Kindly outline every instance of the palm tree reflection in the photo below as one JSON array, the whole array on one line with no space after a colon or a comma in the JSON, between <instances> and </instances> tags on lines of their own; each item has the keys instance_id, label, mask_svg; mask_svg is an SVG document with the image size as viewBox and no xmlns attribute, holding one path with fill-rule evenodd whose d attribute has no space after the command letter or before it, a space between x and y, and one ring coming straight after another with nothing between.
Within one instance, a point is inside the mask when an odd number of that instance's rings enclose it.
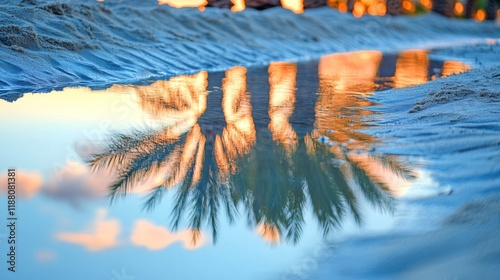
<instances>
[{"instance_id":1,"label":"palm tree reflection","mask_svg":"<svg viewBox=\"0 0 500 280\"><path fill-rule=\"evenodd\" d=\"M368 128L365 119L370 117L374 113L367 108L374 104L367 99L378 86L375 82L382 59L382 53L377 51L357 51L359 52L333 54L322 58L319 65L319 96L315 106L316 120L312 134L313 138L317 138L321 135L327 137L329 150L342 165L340 169L353 188L352 182L360 187L367 198L374 206L385 207L390 207L390 197L384 193L395 195L403 193L402 182L413 178L411 170L401 160L394 156L371 152L380 140L371 135L359 131Z\"/></svg>"},{"instance_id":2,"label":"palm tree reflection","mask_svg":"<svg viewBox=\"0 0 500 280\"><path fill-rule=\"evenodd\" d=\"M217 242L219 217L224 210L232 223L241 210L245 213L249 225L257 230L264 239L272 243L278 243L283 240L295 243L299 240L305 223L304 214L309 208L325 234L339 227L344 219L351 216L359 223L363 218L357 206L362 196L382 210L392 210L390 187L372 171L373 161L391 167L393 176L411 178L410 170L395 158L383 155L364 157L378 140L372 136L356 131L367 127L362 118L372 113L360 107L371 105L364 96L374 90L376 71L382 54L375 52L353 54L357 57L340 56L328 58L320 64L320 94L315 108L316 121L311 132L299 138L289 121L294 109L297 65L288 63L272 63L269 68L270 95L268 112L270 120L268 127L256 127L252 115L252 107L246 81L246 68L236 67L226 71L222 87L222 109L226 125L220 135L215 135L215 141L208 140L197 120L205 112L207 99L207 74L203 72L190 76L183 76L136 89L141 106L155 117L169 119L164 128L114 136L102 152L94 156L91 164L94 169L109 168L118 172L119 178L110 188L111 199L128 193L153 176L161 179L149 193L144 208L152 210L168 189L175 191L172 214L172 228L178 229L186 217L191 230L197 233L206 222L212 230L213 241ZM356 84L351 85L352 73L359 73L359 68L369 71L356 79ZM339 73L329 73L330 62L335 63ZM362 64L351 63L361 58Z\"/></svg>"}]
</instances>

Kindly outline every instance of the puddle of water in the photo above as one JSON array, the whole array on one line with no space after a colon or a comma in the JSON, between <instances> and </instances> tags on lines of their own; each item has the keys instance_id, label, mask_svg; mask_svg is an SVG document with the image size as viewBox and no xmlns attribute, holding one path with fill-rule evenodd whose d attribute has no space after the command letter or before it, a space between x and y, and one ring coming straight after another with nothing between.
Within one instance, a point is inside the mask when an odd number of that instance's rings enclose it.
<instances>
[{"instance_id":1,"label":"puddle of water","mask_svg":"<svg viewBox=\"0 0 500 280\"><path fill-rule=\"evenodd\" d=\"M376 147L384 140L360 131L370 126L371 111L369 98L376 90L417 85L438 77L467 70L468 66L459 62L429 60L425 51L413 50L393 55L384 55L376 50L328 55L317 62L299 64L276 62L264 68L235 67L220 73L201 73L176 77L144 86L115 85L106 90L92 91L83 87L45 94L28 94L13 103L0 102L0 129L7 135L0 150L4 156L0 168L16 167L18 180L19 252L19 276L30 279L42 273L53 280L71 275L72 279L113 279L125 273L140 279L231 279L253 279L278 275L296 264L326 236L358 231L358 225L386 227L394 208L394 199L405 194L418 170L403 158L376 152Z\"/></svg>"}]
</instances>

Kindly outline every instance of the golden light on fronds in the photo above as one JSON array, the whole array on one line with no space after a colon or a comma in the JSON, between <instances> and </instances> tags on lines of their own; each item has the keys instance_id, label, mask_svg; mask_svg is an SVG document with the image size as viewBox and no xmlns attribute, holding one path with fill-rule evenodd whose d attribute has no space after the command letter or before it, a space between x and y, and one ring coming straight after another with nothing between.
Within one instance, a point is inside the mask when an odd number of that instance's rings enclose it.
<instances>
[{"instance_id":1,"label":"golden light on fronds","mask_svg":"<svg viewBox=\"0 0 500 280\"><path fill-rule=\"evenodd\" d=\"M223 80L222 89L223 92L222 105L226 126L223 130L221 138L216 137L216 142L214 148L214 153L222 175L228 175L225 171L229 169L233 175L236 171L236 160L240 157L248 153L255 143L256 139L256 134L255 127L252 116L252 109L250 101L250 94L247 90L246 76L247 70L245 67L237 66L226 71L226 75Z\"/></svg>"},{"instance_id":2,"label":"golden light on fronds","mask_svg":"<svg viewBox=\"0 0 500 280\"><path fill-rule=\"evenodd\" d=\"M380 63L382 59L382 53L378 51L356 51L358 52L340 53L324 56L320 60L318 67L318 73L320 77L320 80L328 80L333 88L338 91L345 91L368 92L372 91L375 85L374 81L377 74Z\"/></svg>"},{"instance_id":3,"label":"golden light on fronds","mask_svg":"<svg viewBox=\"0 0 500 280\"><path fill-rule=\"evenodd\" d=\"M204 144L206 140L205 136L201 132L200 126L197 123L188 133L184 144L182 149L182 153L179 158L176 158L177 165L173 167L176 170L171 177L164 181L163 185L168 188L174 187L183 181L186 177L189 171L194 167L195 172L196 170L200 174L193 174L194 178L191 184L192 186L200 180L194 180L201 175L202 162L200 162L199 154L204 152Z\"/></svg>"},{"instance_id":4,"label":"golden light on fronds","mask_svg":"<svg viewBox=\"0 0 500 280\"><path fill-rule=\"evenodd\" d=\"M480 9L475 13L474 18L476 21L484 21L486 17L486 12L482 9Z\"/></svg>"},{"instance_id":5,"label":"golden light on fronds","mask_svg":"<svg viewBox=\"0 0 500 280\"><path fill-rule=\"evenodd\" d=\"M281 0L281 4L283 8L288 9L294 12L295 13L304 13L303 0Z\"/></svg>"},{"instance_id":6,"label":"golden light on fronds","mask_svg":"<svg viewBox=\"0 0 500 280\"><path fill-rule=\"evenodd\" d=\"M397 60L396 65L394 81L394 88L400 88L422 84L428 82L428 72L429 62L427 52L424 50L410 50L401 52Z\"/></svg>"},{"instance_id":7,"label":"golden light on fronds","mask_svg":"<svg viewBox=\"0 0 500 280\"><path fill-rule=\"evenodd\" d=\"M160 119L172 119L176 120L183 119L196 119L206 110L208 74L205 70L196 74L190 75L186 75L174 77L167 81L159 81L147 86L138 86L134 88L139 98L139 101L143 109L154 117Z\"/></svg>"},{"instance_id":8,"label":"golden light on fronds","mask_svg":"<svg viewBox=\"0 0 500 280\"><path fill-rule=\"evenodd\" d=\"M294 151L298 142L296 133L293 129L289 121L290 116L292 115L294 110L296 85L297 65L293 63L273 62L270 65L268 70L269 74L270 93L269 106L269 115L270 119L269 128L272 134L273 140L284 146L285 150L290 153Z\"/></svg>"},{"instance_id":9,"label":"golden light on fronds","mask_svg":"<svg viewBox=\"0 0 500 280\"><path fill-rule=\"evenodd\" d=\"M215 139L214 146L214 156L219 172L219 179L224 180L226 180L231 174L231 167L228 159L225 153L224 152L224 147L222 142L222 138L218 135L217 134Z\"/></svg>"},{"instance_id":10,"label":"golden light on fronds","mask_svg":"<svg viewBox=\"0 0 500 280\"><path fill-rule=\"evenodd\" d=\"M232 4L233 2L233 7L231 7L231 11L236 12L242 11L246 8L245 1L246 0L231 0Z\"/></svg>"},{"instance_id":11,"label":"golden light on fronds","mask_svg":"<svg viewBox=\"0 0 500 280\"><path fill-rule=\"evenodd\" d=\"M296 80L297 70L297 66L295 63L277 62L271 62L268 69L269 76L270 92L270 105L273 106L284 107L289 106L293 107L295 100Z\"/></svg>"},{"instance_id":12,"label":"golden light on fronds","mask_svg":"<svg viewBox=\"0 0 500 280\"><path fill-rule=\"evenodd\" d=\"M442 75L443 77L450 76L450 75L463 73L471 69L471 66L467 64L457 61L445 61L443 64L442 71Z\"/></svg>"},{"instance_id":13,"label":"golden light on fronds","mask_svg":"<svg viewBox=\"0 0 500 280\"><path fill-rule=\"evenodd\" d=\"M267 242L273 244L279 244L280 242L280 234L278 229L277 226L273 226L265 223L260 223L257 227L257 231L262 238Z\"/></svg>"},{"instance_id":14,"label":"golden light on fronds","mask_svg":"<svg viewBox=\"0 0 500 280\"><path fill-rule=\"evenodd\" d=\"M207 1L205 0L158 0L158 4L163 5L161 4L165 4L176 8L191 7L199 7L197 8L203 7L207 5Z\"/></svg>"},{"instance_id":15,"label":"golden light on fronds","mask_svg":"<svg viewBox=\"0 0 500 280\"><path fill-rule=\"evenodd\" d=\"M192 185L196 185L200 182L202 175L204 158L205 154L205 149L206 137L203 135L201 138L197 149L195 163L193 171L193 174Z\"/></svg>"},{"instance_id":16,"label":"golden light on fronds","mask_svg":"<svg viewBox=\"0 0 500 280\"><path fill-rule=\"evenodd\" d=\"M420 0L420 4L425 8L428 10L430 10L432 7L432 1L430 0Z\"/></svg>"},{"instance_id":17,"label":"golden light on fronds","mask_svg":"<svg viewBox=\"0 0 500 280\"><path fill-rule=\"evenodd\" d=\"M358 52L334 54L322 57L319 63L319 95L315 107L315 112L316 120L313 127L322 135L327 135L337 143L347 143L354 145L357 140L363 143L368 143L372 141L372 137L356 131L364 127L361 117L372 114L372 112L362 108L371 104L370 102L363 98L363 95L373 92L375 88L375 81L382 58L382 53L378 51L358 51Z\"/></svg>"},{"instance_id":18,"label":"golden light on fronds","mask_svg":"<svg viewBox=\"0 0 500 280\"><path fill-rule=\"evenodd\" d=\"M464 12L464 8L463 4L457 1L454 6L454 11L456 15L460 15Z\"/></svg>"},{"instance_id":19,"label":"golden light on fronds","mask_svg":"<svg viewBox=\"0 0 500 280\"><path fill-rule=\"evenodd\" d=\"M192 170L192 179L191 186L196 185L201 179L203 164L204 150L206 139L197 123L199 118L206 110L208 91L207 93L208 73L204 71L196 74L173 77L167 81L159 81L147 86L128 87L131 91L137 94L138 102L144 111L160 121L163 129L144 140L144 144L137 148L144 154L153 153L158 143L175 144L172 151L162 161L150 166L146 173L140 173L131 185L143 191L145 187L158 186L162 185L168 188L176 186L184 180ZM126 167L137 153L125 153L119 164ZM181 137L186 134L185 141L179 144ZM117 86L114 90L121 89Z\"/></svg>"},{"instance_id":20,"label":"golden light on fronds","mask_svg":"<svg viewBox=\"0 0 500 280\"><path fill-rule=\"evenodd\" d=\"M251 115L252 109L250 102L250 93L247 91L246 78L247 69L245 67L237 66L226 71L226 76L223 80L222 88L223 92L222 108L227 125L226 128L233 127L245 135L251 135L255 133L253 119Z\"/></svg>"}]
</instances>

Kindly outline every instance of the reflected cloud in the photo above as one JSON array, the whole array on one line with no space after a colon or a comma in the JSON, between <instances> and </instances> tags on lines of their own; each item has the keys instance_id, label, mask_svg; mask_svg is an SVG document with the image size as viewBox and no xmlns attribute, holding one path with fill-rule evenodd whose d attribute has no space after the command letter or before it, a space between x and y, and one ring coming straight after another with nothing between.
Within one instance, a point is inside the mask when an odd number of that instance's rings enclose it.
<instances>
[{"instance_id":1,"label":"reflected cloud","mask_svg":"<svg viewBox=\"0 0 500 280\"><path fill-rule=\"evenodd\" d=\"M204 244L206 239L202 233L198 231L187 230L174 233L169 232L165 227L154 225L154 224L146 220L139 220L135 222L135 226L130 240L134 245L145 247L150 250L161 250L171 245L176 242L182 242L185 248L190 249L196 249L200 247Z\"/></svg>"},{"instance_id":2,"label":"reflected cloud","mask_svg":"<svg viewBox=\"0 0 500 280\"><path fill-rule=\"evenodd\" d=\"M38 262L42 263L46 263L51 262L56 259L54 258L56 257L54 252L50 250L44 249L40 250L37 250L35 253L35 258Z\"/></svg>"},{"instance_id":3,"label":"reflected cloud","mask_svg":"<svg viewBox=\"0 0 500 280\"><path fill-rule=\"evenodd\" d=\"M83 200L94 199L107 195L107 186L113 182L113 176L110 176L109 173L103 170L92 174L89 167L78 162L72 162L68 162L50 178L43 189L43 194L54 199L68 202L77 208Z\"/></svg>"},{"instance_id":4,"label":"reflected cloud","mask_svg":"<svg viewBox=\"0 0 500 280\"><path fill-rule=\"evenodd\" d=\"M42 186L42 176L37 172L28 172L21 170L16 170L16 177L15 175L16 183L16 190L15 188L17 198L27 199L31 198L37 194L40 190ZM3 182L0 185L0 191L3 195L7 196L8 192L7 185L6 183L8 178L7 173L0 175L0 182Z\"/></svg>"},{"instance_id":5,"label":"reflected cloud","mask_svg":"<svg viewBox=\"0 0 500 280\"><path fill-rule=\"evenodd\" d=\"M119 178L117 170L111 170L107 168L92 171L90 167L79 162L69 161L53 174L46 184L42 187L42 193L48 197L58 200L67 202L73 206L78 208L84 201L102 198L109 194L108 187ZM144 194L148 193L156 186L164 180L163 175L170 166L166 166L157 170L157 172L151 172L148 177L138 181L134 184L131 192L139 194Z\"/></svg>"},{"instance_id":6,"label":"reflected cloud","mask_svg":"<svg viewBox=\"0 0 500 280\"><path fill-rule=\"evenodd\" d=\"M108 249L119 245L117 240L120 230L120 225L118 220L114 219L105 219L107 213L105 209L100 209L97 214L97 216L89 232L79 233L71 233L63 232L55 234L55 238L60 241L84 246L88 251L98 251Z\"/></svg>"}]
</instances>

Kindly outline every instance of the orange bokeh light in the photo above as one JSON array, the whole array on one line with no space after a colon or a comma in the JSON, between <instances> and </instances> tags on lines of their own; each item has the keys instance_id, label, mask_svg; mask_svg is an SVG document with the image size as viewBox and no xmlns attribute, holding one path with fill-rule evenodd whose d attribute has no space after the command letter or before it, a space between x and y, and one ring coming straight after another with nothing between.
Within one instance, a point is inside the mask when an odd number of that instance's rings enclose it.
<instances>
[{"instance_id":1,"label":"orange bokeh light","mask_svg":"<svg viewBox=\"0 0 500 280\"><path fill-rule=\"evenodd\" d=\"M362 16L365 12L365 6L360 2L356 2L354 5L353 12L353 16L358 18Z\"/></svg>"},{"instance_id":2,"label":"orange bokeh light","mask_svg":"<svg viewBox=\"0 0 500 280\"><path fill-rule=\"evenodd\" d=\"M244 10L246 8L245 1L243 0L231 0L234 6L230 9L234 12L238 12Z\"/></svg>"},{"instance_id":3,"label":"orange bokeh light","mask_svg":"<svg viewBox=\"0 0 500 280\"><path fill-rule=\"evenodd\" d=\"M158 0L158 4L163 5L161 4L165 4L176 8L191 7L199 7L201 10L201 7L203 7L207 5L207 1L205 0Z\"/></svg>"},{"instance_id":4,"label":"orange bokeh light","mask_svg":"<svg viewBox=\"0 0 500 280\"><path fill-rule=\"evenodd\" d=\"M304 13L303 0L281 0L281 4L283 8L288 9L294 12L295 13Z\"/></svg>"},{"instance_id":5,"label":"orange bokeh light","mask_svg":"<svg viewBox=\"0 0 500 280\"><path fill-rule=\"evenodd\" d=\"M348 9L347 6L348 5L344 2L340 3L338 5L338 10L342 13L346 13Z\"/></svg>"},{"instance_id":6,"label":"orange bokeh light","mask_svg":"<svg viewBox=\"0 0 500 280\"><path fill-rule=\"evenodd\" d=\"M432 1L430 0L420 0L420 4L428 10L430 10L432 7Z\"/></svg>"},{"instance_id":7,"label":"orange bokeh light","mask_svg":"<svg viewBox=\"0 0 500 280\"><path fill-rule=\"evenodd\" d=\"M486 14L484 10L480 9L476 12L476 13L474 17L475 20L478 21L484 21L486 17Z\"/></svg>"},{"instance_id":8,"label":"orange bokeh light","mask_svg":"<svg viewBox=\"0 0 500 280\"><path fill-rule=\"evenodd\" d=\"M415 10L415 6L413 2L409 0L405 0L402 5L404 10L410 12L414 12Z\"/></svg>"},{"instance_id":9,"label":"orange bokeh light","mask_svg":"<svg viewBox=\"0 0 500 280\"><path fill-rule=\"evenodd\" d=\"M454 11L456 15L461 15L464 11L464 7L462 3L458 2L456 2L454 6Z\"/></svg>"}]
</instances>

